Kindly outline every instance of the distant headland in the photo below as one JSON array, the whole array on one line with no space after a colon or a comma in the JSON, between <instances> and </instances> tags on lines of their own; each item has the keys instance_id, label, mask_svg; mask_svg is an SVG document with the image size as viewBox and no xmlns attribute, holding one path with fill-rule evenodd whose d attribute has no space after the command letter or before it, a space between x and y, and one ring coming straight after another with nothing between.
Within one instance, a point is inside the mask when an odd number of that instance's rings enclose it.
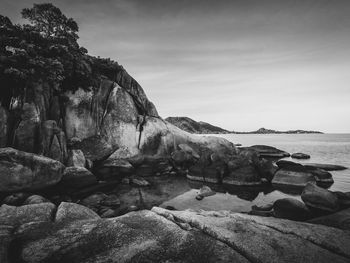
<instances>
[{"instance_id":1,"label":"distant headland","mask_svg":"<svg viewBox=\"0 0 350 263\"><path fill-rule=\"evenodd\" d=\"M165 119L165 120L176 126L181 129L186 131L190 133L199 134L322 134L322 132L318 131L299 130L278 131L270 129L262 128L255 131L244 132L234 131L230 131L217 126L212 125L206 122L196 121L188 117L169 117Z\"/></svg>"}]
</instances>

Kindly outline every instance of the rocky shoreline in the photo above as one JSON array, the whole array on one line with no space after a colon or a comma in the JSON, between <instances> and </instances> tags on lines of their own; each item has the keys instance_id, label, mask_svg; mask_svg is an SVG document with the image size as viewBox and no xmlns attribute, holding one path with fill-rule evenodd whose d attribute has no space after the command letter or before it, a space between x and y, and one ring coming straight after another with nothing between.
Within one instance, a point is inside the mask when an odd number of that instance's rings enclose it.
<instances>
[{"instance_id":1,"label":"rocky shoreline","mask_svg":"<svg viewBox=\"0 0 350 263\"><path fill-rule=\"evenodd\" d=\"M86 49L78 45L78 27L73 19L65 17L58 8L50 4L39 4L30 9L23 9L24 18L31 17L30 24L15 25L6 17L0 15L1 29L7 44L1 46L1 74L0 133L0 263L34 262L232 262L350 262L349 193L332 192L322 188L333 182L332 174L327 171L346 167L319 164L304 165L281 160L291 154L270 146L256 145L249 147L238 147L224 138L194 135L180 129L160 117L155 106L147 97L141 86L117 62L89 56ZM213 183L218 186L247 187L269 187L273 186L302 189L302 202L283 198L266 207L252 207L251 215L226 211L176 211L176 207L159 208L160 204L190 190L187 178L201 184L196 203L216 195L214 190L206 184ZM42 26L40 15L46 16L48 12L57 26ZM308 157L298 152L297 158ZM61 28L70 29L64 33Z\"/></svg>"}]
</instances>

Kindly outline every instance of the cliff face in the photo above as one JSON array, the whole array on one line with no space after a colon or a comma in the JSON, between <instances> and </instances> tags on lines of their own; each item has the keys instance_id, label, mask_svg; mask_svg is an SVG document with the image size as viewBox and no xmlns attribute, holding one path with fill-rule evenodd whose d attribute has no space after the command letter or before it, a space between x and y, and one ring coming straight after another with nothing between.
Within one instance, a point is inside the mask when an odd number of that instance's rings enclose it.
<instances>
[{"instance_id":1,"label":"cliff face","mask_svg":"<svg viewBox=\"0 0 350 263\"><path fill-rule=\"evenodd\" d=\"M198 122L194 120L187 117L169 117L164 120L180 128L181 129L190 133L199 134L223 134L230 133L229 131L202 121Z\"/></svg>"},{"instance_id":2,"label":"cliff face","mask_svg":"<svg viewBox=\"0 0 350 263\"><path fill-rule=\"evenodd\" d=\"M70 91L63 94L56 94L44 83L39 82L35 85L33 94L24 99L24 103L9 111L1 107L0 112L1 129L0 134L0 142L2 147L7 146L28 152L41 154L60 161L65 164L67 160L67 153L69 149L81 149L87 159L98 162L108 159L112 154L114 159L127 158L139 155L155 156L160 158L169 156L176 149L178 144L189 143L196 148L204 146L214 149L222 146L233 150L231 143L219 138L200 138L189 134L177 128L160 118L153 103L149 101L141 86L123 69L115 74L115 79L102 78L98 86L92 87L90 91L79 89L74 92Z\"/></svg>"}]
</instances>

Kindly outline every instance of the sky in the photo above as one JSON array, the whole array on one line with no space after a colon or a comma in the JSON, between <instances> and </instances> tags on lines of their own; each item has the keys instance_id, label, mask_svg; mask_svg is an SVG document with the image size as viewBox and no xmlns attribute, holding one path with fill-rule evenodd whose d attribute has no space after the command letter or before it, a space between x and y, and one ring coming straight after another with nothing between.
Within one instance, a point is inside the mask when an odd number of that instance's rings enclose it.
<instances>
[{"instance_id":1,"label":"sky","mask_svg":"<svg viewBox=\"0 0 350 263\"><path fill-rule=\"evenodd\" d=\"M117 61L141 84L150 100L154 102L160 115L164 118L170 116L186 116L199 121L205 121L229 130L242 131L251 131L262 127L279 130L300 129L342 133L350 132L350 0L161 0L58 0L51 2L60 8L67 16L75 19L79 25L79 43L88 49L90 54L110 58ZM19 10L43 1L21 0L0 0L0 14L8 16L15 23L21 22Z\"/></svg>"}]
</instances>

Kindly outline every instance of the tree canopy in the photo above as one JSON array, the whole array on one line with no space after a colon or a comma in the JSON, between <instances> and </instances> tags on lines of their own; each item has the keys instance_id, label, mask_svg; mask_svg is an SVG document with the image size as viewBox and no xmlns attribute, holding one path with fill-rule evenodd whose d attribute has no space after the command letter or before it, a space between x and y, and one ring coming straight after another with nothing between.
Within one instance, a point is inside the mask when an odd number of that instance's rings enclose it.
<instances>
[{"instance_id":1,"label":"tree canopy","mask_svg":"<svg viewBox=\"0 0 350 263\"><path fill-rule=\"evenodd\" d=\"M118 63L108 59L102 59L89 56L86 49L78 45L78 25L72 18L68 18L62 13L60 9L51 4L46 3L44 4L34 4L32 8L26 8L22 10L22 17L28 20L30 24L17 25L12 23L8 17L0 15L0 95L1 105L9 109L14 98L23 102L31 88L39 82L45 82L55 92L59 94L68 90L75 90L79 88L90 89L102 75L112 78L121 67Z\"/></svg>"}]
</instances>

